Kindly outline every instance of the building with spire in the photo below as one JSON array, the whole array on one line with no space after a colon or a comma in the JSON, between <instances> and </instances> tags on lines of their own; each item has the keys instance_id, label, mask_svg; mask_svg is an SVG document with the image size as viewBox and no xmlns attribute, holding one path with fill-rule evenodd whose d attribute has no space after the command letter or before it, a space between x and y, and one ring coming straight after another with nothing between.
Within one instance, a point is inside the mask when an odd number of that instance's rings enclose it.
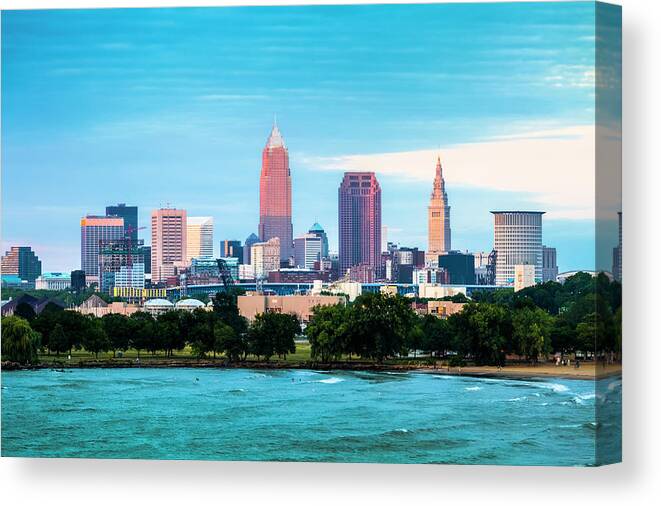
<instances>
[{"instance_id":1,"label":"building with spire","mask_svg":"<svg viewBox=\"0 0 661 506\"><path fill-rule=\"evenodd\" d=\"M439 157L437 158L436 173L433 184L433 188L428 209L428 249L427 258L434 263L438 261L438 256L451 250L450 206L449 205L442 170L442 165Z\"/></svg>"},{"instance_id":2,"label":"building with spire","mask_svg":"<svg viewBox=\"0 0 661 506\"><path fill-rule=\"evenodd\" d=\"M262 155L262 166L260 178L260 192L259 239L264 242L276 237L280 238L280 255L281 261L287 261L293 254L292 197L291 178L289 164L288 151L276 122L275 121Z\"/></svg>"}]
</instances>

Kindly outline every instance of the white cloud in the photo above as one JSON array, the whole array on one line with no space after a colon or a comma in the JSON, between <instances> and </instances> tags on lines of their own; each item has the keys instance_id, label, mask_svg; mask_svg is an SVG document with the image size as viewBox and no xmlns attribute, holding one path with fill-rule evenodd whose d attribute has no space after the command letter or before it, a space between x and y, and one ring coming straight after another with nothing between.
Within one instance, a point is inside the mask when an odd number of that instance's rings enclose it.
<instances>
[{"instance_id":1,"label":"white cloud","mask_svg":"<svg viewBox=\"0 0 661 506\"><path fill-rule=\"evenodd\" d=\"M573 126L550 130L532 131L521 134L503 136L482 142L455 145L441 150L440 155L448 188L460 186L483 188L497 191L521 193L541 210L547 211L547 219L595 219L595 128L591 126ZM344 170L373 171L381 175L413 181L432 181L438 150L430 149L416 151L370 154L357 154L335 157L304 158L299 162L313 170ZM508 202L504 199L502 207L507 207Z\"/></svg>"}]
</instances>

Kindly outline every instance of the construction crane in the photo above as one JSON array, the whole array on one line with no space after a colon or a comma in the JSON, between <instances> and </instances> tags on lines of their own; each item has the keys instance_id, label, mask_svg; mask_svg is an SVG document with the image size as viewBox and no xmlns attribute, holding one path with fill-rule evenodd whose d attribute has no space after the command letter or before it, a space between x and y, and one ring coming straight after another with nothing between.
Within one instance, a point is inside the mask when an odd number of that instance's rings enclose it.
<instances>
[{"instance_id":1,"label":"construction crane","mask_svg":"<svg viewBox=\"0 0 661 506\"><path fill-rule=\"evenodd\" d=\"M223 258L218 258L217 260L220 276L222 280L226 293L230 296L233 289L234 281L228 266Z\"/></svg>"}]
</instances>

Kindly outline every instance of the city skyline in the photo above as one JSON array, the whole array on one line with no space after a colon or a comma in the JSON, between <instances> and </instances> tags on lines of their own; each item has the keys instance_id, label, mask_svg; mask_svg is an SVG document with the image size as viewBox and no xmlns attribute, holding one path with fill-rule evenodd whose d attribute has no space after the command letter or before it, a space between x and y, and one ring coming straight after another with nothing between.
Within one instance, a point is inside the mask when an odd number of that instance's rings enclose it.
<instances>
[{"instance_id":1,"label":"city skyline","mask_svg":"<svg viewBox=\"0 0 661 506\"><path fill-rule=\"evenodd\" d=\"M336 189L344 171L374 171L383 190L383 222L393 243L427 249L426 210L436 157L440 155L452 203L453 250L489 251L493 246L490 210L504 207L545 211L544 242L557 248L560 270L594 269L594 219L590 215L589 196L567 189L563 179L571 176L583 194L594 176L592 152L594 76L588 73L594 62L593 6L586 4L521 6L491 6L481 20L472 19L469 6L436 5L400 7L372 6L369 23L360 7L347 5L331 17L327 8L177 10L177 18L169 10L9 12L3 19L3 95L3 251L16 244L31 245L49 272L77 269L78 231L72 224L88 213L101 214L105 206L121 201L139 206L139 226L149 226L150 212L169 202L191 214L213 216L216 239L241 239L258 230L259 153L275 112L290 150L294 238L303 234L317 221L328 234L331 250L338 251ZM402 14L386 50L368 37L371 25L383 28L397 14ZM258 10L260 14L244 35L213 30L218 23L241 25ZM77 193L51 192L63 174L76 181ZM515 37L503 32L503 20L521 19L521 33ZM477 22L475 41L457 41L455 36ZM527 87L514 93L506 83L513 71ZM559 26L548 40L537 37L539 24ZM50 44L35 46L26 34L42 31ZM432 44L443 49L435 56L419 50ZM172 27L178 31L176 45L165 38ZM165 51L172 57L167 65L158 64ZM196 53L196 43L215 49ZM230 48L225 42L230 35L237 43ZM529 179L524 169L537 167ZM305 43L305 55L296 50Z\"/></svg>"}]
</instances>

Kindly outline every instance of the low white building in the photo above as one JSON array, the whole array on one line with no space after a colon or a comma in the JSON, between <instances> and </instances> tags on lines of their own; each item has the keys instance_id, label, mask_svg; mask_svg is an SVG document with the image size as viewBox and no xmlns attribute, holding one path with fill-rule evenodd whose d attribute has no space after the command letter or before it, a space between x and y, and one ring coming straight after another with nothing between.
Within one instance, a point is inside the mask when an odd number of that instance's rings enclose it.
<instances>
[{"instance_id":1,"label":"low white building","mask_svg":"<svg viewBox=\"0 0 661 506\"><path fill-rule=\"evenodd\" d=\"M69 273L53 272L45 272L35 280L35 289L40 290L55 290L53 291L65 290L71 287L71 277Z\"/></svg>"},{"instance_id":2,"label":"low white building","mask_svg":"<svg viewBox=\"0 0 661 506\"><path fill-rule=\"evenodd\" d=\"M145 302L143 306L143 310L149 313L153 316L157 316L164 313L174 309L174 304L168 300L158 298L160 299L151 299Z\"/></svg>"},{"instance_id":3,"label":"low white building","mask_svg":"<svg viewBox=\"0 0 661 506\"><path fill-rule=\"evenodd\" d=\"M465 286L445 285L422 283L418 285L418 294L420 298L437 299L461 294L465 295L467 294L467 290Z\"/></svg>"},{"instance_id":4,"label":"low white building","mask_svg":"<svg viewBox=\"0 0 661 506\"><path fill-rule=\"evenodd\" d=\"M203 310L207 306L201 301L197 299L188 299L183 299L178 301L175 305L175 309L184 310L192 312L196 309L202 308Z\"/></svg>"}]
</instances>

